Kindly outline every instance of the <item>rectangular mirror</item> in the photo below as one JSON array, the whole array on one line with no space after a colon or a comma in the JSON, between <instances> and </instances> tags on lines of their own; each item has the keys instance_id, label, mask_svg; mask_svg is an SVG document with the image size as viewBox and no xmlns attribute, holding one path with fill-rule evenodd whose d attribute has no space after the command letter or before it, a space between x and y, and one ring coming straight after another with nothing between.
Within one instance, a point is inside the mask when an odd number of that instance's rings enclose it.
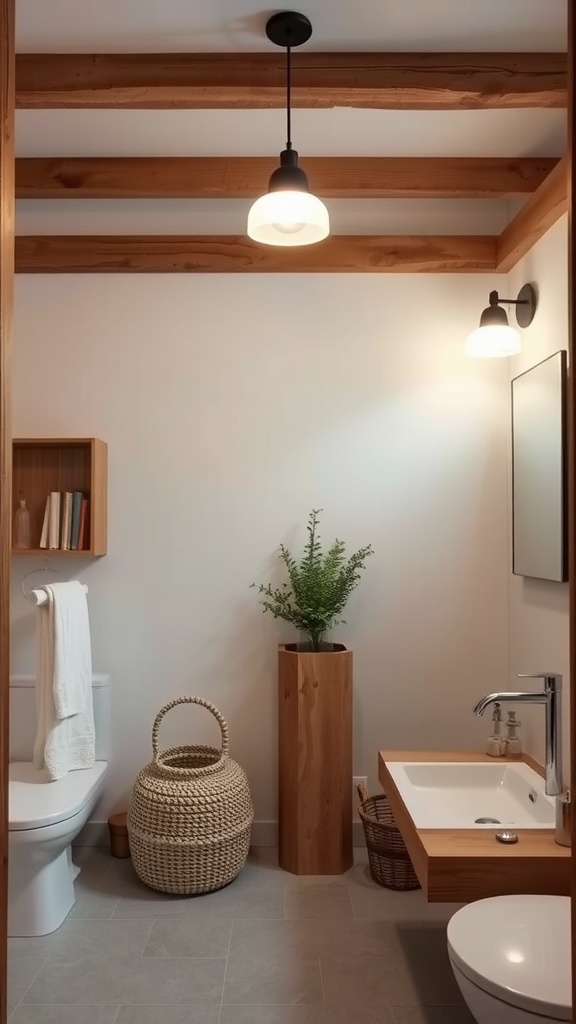
<instances>
[{"instance_id":1,"label":"rectangular mirror","mask_svg":"<svg viewBox=\"0 0 576 1024\"><path fill-rule=\"evenodd\" d=\"M512 380L512 444L513 574L564 582L567 576L565 466L566 400L566 351L559 351Z\"/></svg>"}]
</instances>

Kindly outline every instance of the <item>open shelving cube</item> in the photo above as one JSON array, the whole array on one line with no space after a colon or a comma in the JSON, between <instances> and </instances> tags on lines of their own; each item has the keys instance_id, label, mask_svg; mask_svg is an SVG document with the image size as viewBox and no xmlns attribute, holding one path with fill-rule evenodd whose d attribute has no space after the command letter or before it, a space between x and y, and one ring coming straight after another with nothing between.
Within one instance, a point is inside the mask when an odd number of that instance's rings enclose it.
<instances>
[{"instance_id":1,"label":"open shelving cube","mask_svg":"<svg viewBox=\"0 0 576 1024\"><path fill-rule=\"evenodd\" d=\"M20 499L26 499L30 515L32 548L24 550L13 550L13 554L38 554L45 555L58 553L67 556L100 556L106 554L107 546L107 444L98 438L16 438L13 442L13 511L18 507ZM44 549L39 546L47 496L52 491L81 491L89 501L89 542L87 547L81 550Z\"/></svg>"}]
</instances>

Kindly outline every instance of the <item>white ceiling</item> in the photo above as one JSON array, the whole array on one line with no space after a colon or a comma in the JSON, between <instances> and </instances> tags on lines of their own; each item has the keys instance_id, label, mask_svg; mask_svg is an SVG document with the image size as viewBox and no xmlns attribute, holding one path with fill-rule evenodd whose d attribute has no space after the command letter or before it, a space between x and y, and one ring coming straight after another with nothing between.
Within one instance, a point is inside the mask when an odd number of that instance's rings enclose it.
<instances>
[{"instance_id":1,"label":"white ceiling","mask_svg":"<svg viewBox=\"0 0 576 1024\"><path fill-rule=\"evenodd\" d=\"M315 31L307 49L344 50L566 50L566 0L307 0L296 7L311 18ZM137 52L262 50L270 46L264 35L264 24L273 9L263 10L260 0L17 0L17 49L21 52ZM305 168L306 156L560 156L566 147L566 111L560 110L386 111L336 108L325 110L294 110L293 137ZM16 145L18 156L193 156L266 155L278 153L284 144L285 118L283 110L23 110L17 112ZM146 232L243 232L248 204L241 201L84 202L35 200L16 204L19 233ZM343 200L330 202L334 232L491 233L499 231L518 205L503 201Z\"/></svg>"},{"instance_id":2,"label":"white ceiling","mask_svg":"<svg viewBox=\"0 0 576 1024\"><path fill-rule=\"evenodd\" d=\"M531 50L566 50L566 0L304 0L295 6L312 20L314 33L308 49L361 50ZM261 0L17 0L17 49L22 52L156 52L260 50L271 46L263 34L266 19L276 8L264 8Z\"/></svg>"}]
</instances>

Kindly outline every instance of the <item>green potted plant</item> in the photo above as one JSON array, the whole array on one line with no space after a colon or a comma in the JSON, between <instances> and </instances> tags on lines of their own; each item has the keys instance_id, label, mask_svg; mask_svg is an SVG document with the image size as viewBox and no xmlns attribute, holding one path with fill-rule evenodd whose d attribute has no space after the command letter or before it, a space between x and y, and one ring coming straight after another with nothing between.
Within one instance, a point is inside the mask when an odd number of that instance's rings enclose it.
<instances>
[{"instance_id":1,"label":"green potted plant","mask_svg":"<svg viewBox=\"0 0 576 1024\"><path fill-rule=\"evenodd\" d=\"M280 545L280 557L284 564L288 575L288 581L277 587L261 584L258 589L263 610L294 625L305 638L298 643L298 650L311 652L334 651L334 644L327 641L327 635L333 626L345 623L341 616L351 594L358 584L367 558L374 552L370 544L358 550L347 559L344 542L336 539L325 553L318 535L319 514L323 510L313 509L308 518L308 538L301 560L297 560L284 545Z\"/></svg>"},{"instance_id":2,"label":"green potted plant","mask_svg":"<svg viewBox=\"0 0 576 1024\"><path fill-rule=\"evenodd\" d=\"M297 874L306 875L338 874L347 871L353 864L352 818L352 652L342 645L327 642L326 635L332 627L344 621L341 616L350 595L357 585L372 547L368 544L346 559L344 542L337 540L324 553L318 534L319 510L312 510L308 522L308 539L299 561L282 544L280 554L289 578L279 588L261 584L258 590L263 610L294 625L304 636L304 643L278 645L279 781L278 843L280 867Z\"/></svg>"}]
</instances>

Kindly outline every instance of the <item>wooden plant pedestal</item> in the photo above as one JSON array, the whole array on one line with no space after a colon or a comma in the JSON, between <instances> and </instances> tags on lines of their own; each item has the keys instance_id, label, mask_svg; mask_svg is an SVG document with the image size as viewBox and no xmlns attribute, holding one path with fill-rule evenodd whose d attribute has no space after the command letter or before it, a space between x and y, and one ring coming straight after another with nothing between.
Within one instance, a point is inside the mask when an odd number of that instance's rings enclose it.
<instances>
[{"instance_id":1,"label":"wooden plant pedestal","mask_svg":"<svg viewBox=\"0 0 576 1024\"><path fill-rule=\"evenodd\" d=\"M296 645L280 645L278 655L279 709L279 863L283 869L299 875L343 874L353 864L352 806L352 652L338 644L334 652L306 653L297 651Z\"/></svg>"}]
</instances>

